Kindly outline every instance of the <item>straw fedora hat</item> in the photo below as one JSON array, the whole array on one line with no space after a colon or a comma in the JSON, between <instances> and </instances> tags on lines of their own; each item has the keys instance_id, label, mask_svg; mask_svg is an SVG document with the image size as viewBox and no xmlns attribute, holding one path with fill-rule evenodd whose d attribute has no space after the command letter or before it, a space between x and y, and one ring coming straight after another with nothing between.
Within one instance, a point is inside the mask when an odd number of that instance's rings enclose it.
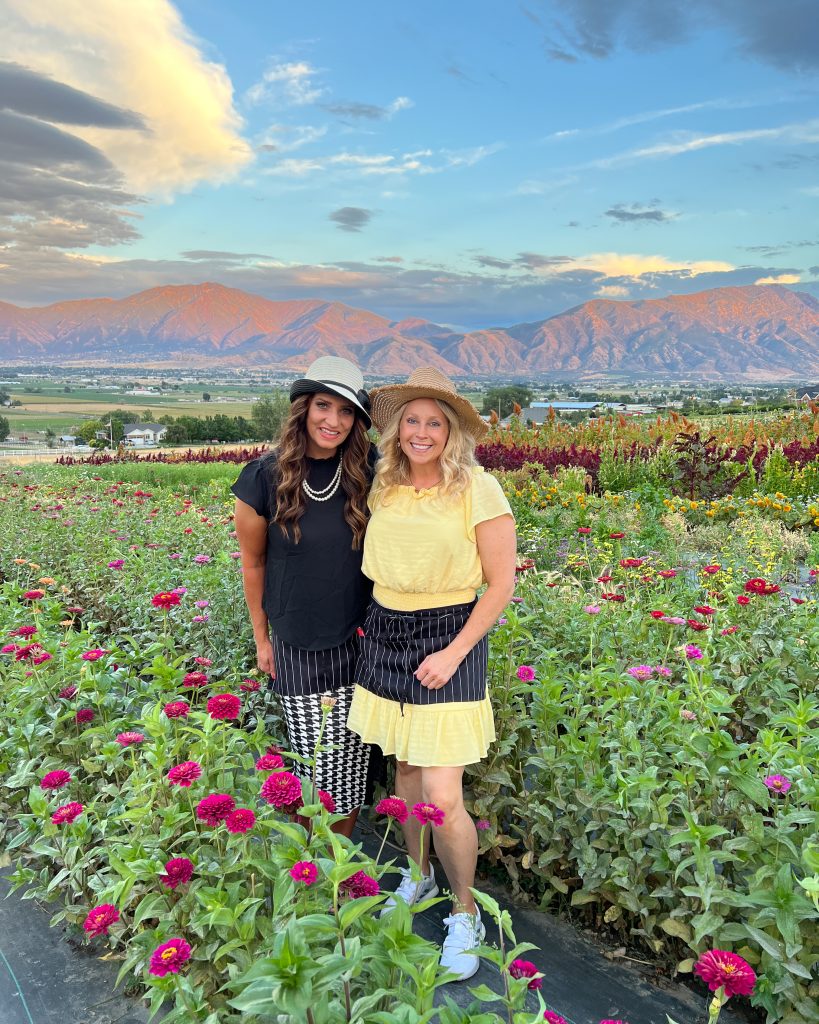
<instances>
[{"instance_id":1,"label":"straw fedora hat","mask_svg":"<svg viewBox=\"0 0 819 1024\"><path fill-rule=\"evenodd\" d=\"M455 411L463 429L478 442L487 432L489 427L469 401L458 395L452 382L439 370L433 367L422 367L413 371L405 383L383 386L370 392L372 422L381 433L395 416L403 405L418 398L428 398L448 403Z\"/></svg>"}]
</instances>

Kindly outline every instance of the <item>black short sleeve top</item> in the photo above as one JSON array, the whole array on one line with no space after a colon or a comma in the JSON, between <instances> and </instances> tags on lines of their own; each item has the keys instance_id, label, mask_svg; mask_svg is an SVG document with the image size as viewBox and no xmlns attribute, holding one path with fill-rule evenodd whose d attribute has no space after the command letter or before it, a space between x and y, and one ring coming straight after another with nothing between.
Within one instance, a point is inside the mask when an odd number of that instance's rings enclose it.
<instances>
[{"instance_id":1,"label":"black short sleeve top","mask_svg":"<svg viewBox=\"0 0 819 1024\"><path fill-rule=\"evenodd\" d=\"M323 650L337 646L347 640L361 623L369 600L372 584L361 572L363 549L353 550L351 530L344 518L345 493L341 486L328 501L316 501L308 497L305 511L300 521L301 539L297 544L271 518L274 509L277 468L275 452L246 463L231 490L235 496L249 505L268 522L263 606L273 633L287 643L308 650ZM329 486L338 465L338 459L308 459L307 482L317 492ZM369 462L370 477L376 452L373 447Z\"/></svg>"}]
</instances>

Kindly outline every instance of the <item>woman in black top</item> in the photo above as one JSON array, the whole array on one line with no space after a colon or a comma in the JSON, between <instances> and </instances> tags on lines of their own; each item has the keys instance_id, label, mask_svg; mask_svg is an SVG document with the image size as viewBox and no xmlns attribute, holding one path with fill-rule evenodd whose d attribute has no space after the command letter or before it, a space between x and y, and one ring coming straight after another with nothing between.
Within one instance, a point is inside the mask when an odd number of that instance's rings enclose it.
<instances>
[{"instance_id":1,"label":"woman in black top","mask_svg":"<svg viewBox=\"0 0 819 1024\"><path fill-rule=\"evenodd\" d=\"M317 758L317 787L330 794L338 812L348 816L335 829L349 836L365 793L370 748L345 727L352 696L357 649L357 632L369 599L371 583L360 571L367 518L367 493L372 479L373 449L368 438L369 402L359 369L345 358L323 357L313 362L305 375L290 387L291 412L276 450L247 464L231 489L236 497L235 525L242 556L244 592L253 627L259 669L269 674L283 706L290 751L312 759L322 717L322 705L335 701L327 719L322 744L338 747ZM297 762L292 770L309 779L311 767Z\"/></svg>"}]
</instances>

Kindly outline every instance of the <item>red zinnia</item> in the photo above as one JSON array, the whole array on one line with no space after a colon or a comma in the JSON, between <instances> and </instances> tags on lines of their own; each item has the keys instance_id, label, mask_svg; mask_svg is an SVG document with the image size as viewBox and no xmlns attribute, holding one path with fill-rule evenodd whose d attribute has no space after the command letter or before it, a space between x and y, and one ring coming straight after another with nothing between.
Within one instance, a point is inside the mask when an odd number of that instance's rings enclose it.
<instances>
[{"instance_id":1,"label":"red zinnia","mask_svg":"<svg viewBox=\"0 0 819 1024\"><path fill-rule=\"evenodd\" d=\"M661 619L665 616L665 612L661 610L651 610L650 613L651 617L655 619Z\"/></svg>"},{"instance_id":2,"label":"red zinnia","mask_svg":"<svg viewBox=\"0 0 819 1024\"><path fill-rule=\"evenodd\" d=\"M318 871L315 864L310 861L301 861L294 864L289 873L292 879L297 882L302 882L308 886L314 883L318 875Z\"/></svg>"},{"instance_id":3,"label":"red zinnia","mask_svg":"<svg viewBox=\"0 0 819 1024\"><path fill-rule=\"evenodd\" d=\"M194 867L193 863L186 857L170 859L165 865L165 873L159 875L159 879L163 885L170 889L175 889L181 884L185 884L190 881L193 873Z\"/></svg>"},{"instance_id":4,"label":"red zinnia","mask_svg":"<svg viewBox=\"0 0 819 1024\"><path fill-rule=\"evenodd\" d=\"M401 799L397 797L390 797L381 800L376 806L376 813L385 815L389 817L394 818L402 825L408 819L409 812L405 802Z\"/></svg>"},{"instance_id":5,"label":"red zinnia","mask_svg":"<svg viewBox=\"0 0 819 1024\"><path fill-rule=\"evenodd\" d=\"M290 772L280 771L269 776L262 785L260 794L263 800L279 809L289 813L302 804L302 792L300 780Z\"/></svg>"},{"instance_id":6,"label":"red zinnia","mask_svg":"<svg viewBox=\"0 0 819 1024\"><path fill-rule=\"evenodd\" d=\"M205 685L208 683L208 676L203 672L195 671L188 673L184 676L182 686L188 688L193 688Z\"/></svg>"},{"instance_id":7,"label":"red zinnia","mask_svg":"<svg viewBox=\"0 0 819 1024\"><path fill-rule=\"evenodd\" d=\"M81 803L71 802L57 808L53 813L51 817L52 823L57 824L71 824L79 815L83 813L84 807Z\"/></svg>"},{"instance_id":8,"label":"red zinnia","mask_svg":"<svg viewBox=\"0 0 819 1024\"><path fill-rule=\"evenodd\" d=\"M190 960L191 948L183 938L173 938L161 945L152 953L150 962L149 973L162 978L169 973L178 973L183 964Z\"/></svg>"},{"instance_id":9,"label":"red zinnia","mask_svg":"<svg viewBox=\"0 0 819 1024\"><path fill-rule=\"evenodd\" d=\"M720 572L721 568L720 564L714 563L702 567L702 572L705 574L712 575Z\"/></svg>"},{"instance_id":10,"label":"red zinnia","mask_svg":"<svg viewBox=\"0 0 819 1024\"><path fill-rule=\"evenodd\" d=\"M9 632L9 636L18 636L22 638L27 638L36 634L37 630L37 626L22 626L17 629Z\"/></svg>"},{"instance_id":11,"label":"red zinnia","mask_svg":"<svg viewBox=\"0 0 819 1024\"><path fill-rule=\"evenodd\" d=\"M443 824L445 815L443 810L433 804L427 803L417 803L413 806L411 814L423 825L429 823L435 826L439 826Z\"/></svg>"},{"instance_id":12,"label":"red zinnia","mask_svg":"<svg viewBox=\"0 0 819 1024\"><path fill-rule=\"evenodd\" d=\"M97 936L108 933L109 928L120 919L120 915L116 907L110 904L102 904L92 909L88 914L83 925L84 929L89 936Z\"/></svg>"},{"instance_id":13,"label":"red zinnia","mask_svg":"<svg viewBox=\"0 0 819 1024\"><path fill-rule=\"evenodd\" d=\"M620 568L637 568L643 565L645 559L639 558L626 558L619 561ZM527 961L521 961L525 963Z\"/></svg>"},{"instance_id":14,"label":"red zinnia","mask_svg":"<svg viewBox=\"0 0 819 1024\"><path fill-rule=\"evenodd\" d=\"M750 598L745 594L741 594L737 596L737 603L741 605L748 605L750 602Z\"/></svg>"},{"instance_id":15,"label":"red zinnia","mask_svg":"<svg viewBox=\"0 0 819 1024\"><path fill-rule=\"evenodd\" d=\"M658 575L662 578L667 579L676 577L677 574L676 570L671 569L667 570L659 570Z\"/></svg>"},{"instance_id":16,"label":"red zinnia","mask_svg":"<svg viewBox=\"0 0 819 1024\"><path fill-rule=\"evenodd\" d=\"M75 721L79 724L84 724L93 721L95 716L93 710L85 708L83 709L79 709L75 714Z\"/></svg>"},{"instance_id":17,"label":"red zinnia","mask_svg":"<svg viewBox=\"0 0 819 1024\"><path fill-rule=\"evenodd\" d=\"M181 598L179 594L174 592L161 592L156 594L152 598L152 606L167 610L180 604Z\"/></svg>"},{"instance_id":18,"label":"red zinnia","mask_svg":"<svg viewBox=\"0 0 819 1024\"><path fill-rule=\"evenodd\" d=\"M170 783L185 788L190 787L192 783L200 777L202 773L201 765L197 762L193 761L188 761L175 766L170 769L167 774L167 778Z\"/></svg>"},{"instance_id":19,"label":"red zinnia","mask_svg":"<svg viewBox=\"0 0 819 1024\"><path fill-rule=\"evenodd\" d=\"M23 594L23 598L29 600L37 600L41 599L45 596L45 592L43 590L36 589L27 591Z\"/></svg>"},{"instance_id":20,"label":"red zinnia","mask_svg":"<svg viewBox=\"0 0 819 1024\"><path fill-rule=\"evenodd\" d=\"M211 794L199 802L196 809L197 817L208 825L217 826L231 814L236 806L234 798L226 794Z\"/></svg>"},{"instance_id":21,"label":"red zinnia","mask_svg":"<svg viewBox=\"0 0 819 1024\"><path fill-rule=\"evenodd\" d=\"M581 535L587 535L591 534L591 528L587 527L578 527L577 532Z\"/></svg>"},{"instance_id":22,"label":"red zinnia","mask_svg":"<svg viewBox=\"0 0 819 1024\"><path fill-rule=\"evenodd\" d=\"M216 695L208 699L207 704L207 710L211 718L217 720L232 720L238 718L241 708L241 702L239 698L232 694L225 693Z\"/></svg>"},{"instance_id":23,"label":"red zinnia","mask_svg":"<svg viewBox=\"0 0 819 1024\"><path fill-rule=\"evenodd\" d=\"M254 812L251 809L239 808L228 815L225 821L226 830L234 834L242 834L248 832L254 827L256 819Z\"/></svg>"},{"instance_id":24,"label":"red zinnia","mask_svg":"<svg viewBox=\"0 0 819 1024\"><path fill-rule=\"evenodd\" d=\"M255 692L259 690L261 685L260 680L246 679L239 685L239 689L245 692Z\"/></svg>"},{"instance_id":25,"label":"red zinnia","mask_svg":"<svg viewBox=\"0 0 819 1024\"><path fill-rule=\"evenodd\" d=\"M625 599L624 595L616 593L611 592L601 593L601 599L610 601L615 602L623 602Z\"/></svg>"},{"instance_id":26,"label":"red zinnia","mask_svg":"<svg viewBox=\"0 0 819 1024\"><path fill-rule=\"evenodd\" d=\"M517 979L524 978L530 978L527 988L531 990L538 990L542 985L542 977L535 964L529 961L520 959L516 959L509 965L509 972L512 977Z\"/></svg>"},{"instance_id":27,"label":"red zinnia","mask_svg":"<svg viewBox=\"0 0 819 1024\"><path fill-rule=\"evenodd\" d=\"M72 777L68 771L64 770L55 770L46 774L41 781L40 785L42 789L58 789L63 787L68 784Z\"/></svg>"},{"instance_id":28,"label":"red zinnia","mask_svg":"<svg viewBox=\"0 0 819 1024\"><path fill-rule=\"evenodd\" d=\"M189 713L190 707L187 701L174 701L166 704L163 709L164 714L170 719L182 717L186 717Z\"/></svg>"},{"instance_id":29,"label":"red zinnia","mask_svg":"<svg viewBox=\"0 0 819 1024\"><path fill-rule=\"evenodd\" d=\"M77 686L73 685L66 686L58 692L58 697L62 699L71 699L77 694L78 690Z\"/></svg>"},{"instance_id":30,"label":"red zinnia","mask_svg":"<svg viewBox=\"0 0 819 1024\"><path fill-rule=\"evenodd\" d=\"M705 605L701 605L699 606L695 606L693 610L699 614L705 616L711 616L715 614L716 610L712 607Z\"/></svg>"},{"instance_id":31,"label":"red zinnia","mask_svg":"<svg viewBox=\"0 0 819 1024\"><path fill-rule=\"evenodd\" d=\"M340 884L339 888L343 890L353 899L378 895L380 890L378 881L361 870Z\"/></svg>"},{"instance_id":32,"label":"red zinnia","mask_svg":"<svg viewBox=\"0 0 819 1024\"><path fill-rule=\"evenodd\" d=\"M621 539L625 537L625 533L617 531L618 532L612 532L608 535L610 539Z\"/></svg>"},{"instance_id":33,"label":"red zinnia","mask_svg":"<svg viewBox=\"0 0 819 1024\"><path fill-rule=\"evenodd\" d=\"M703 631L708 629L708 624L699 621L694 619L688 619L686 620L688 627L696 631Z\"/></svg>"},{"instance_id":34,"label":"red zinnia","mask_svg":"<svg viewBox=\"0 0 819 1024\"><path fill-rule=\"evenodd\" d=\"M259 758L255 764L256 771L271 771L281 769L284 764L283 760L279 754L275 753L266 753Z\"/></svg>"},{"instance_id":35,"label":"red zinnia","mask_svg":"<svg viewBox=\"0 0 819 1024\"><path fill-rule=\"evenodd\" d=\"M776 585L769 583L762 578L752 578L745 582L744 588L746 592L765 596L774 594L780 592L780 587Z\"/></svg>"},{"instance_id":36,"label":"red zinnia","mask_svg":"<svg viewBox=\"0 0 819 1024\"><path fill-rule=\"evenodd\" d=\"M726 998L736 995L752 995L756 981L755 972L743 958L729 951L711 950L701 955L694 968L694 972L700 976L712 992L722 988Z\"/></svg>"}]
</instances>

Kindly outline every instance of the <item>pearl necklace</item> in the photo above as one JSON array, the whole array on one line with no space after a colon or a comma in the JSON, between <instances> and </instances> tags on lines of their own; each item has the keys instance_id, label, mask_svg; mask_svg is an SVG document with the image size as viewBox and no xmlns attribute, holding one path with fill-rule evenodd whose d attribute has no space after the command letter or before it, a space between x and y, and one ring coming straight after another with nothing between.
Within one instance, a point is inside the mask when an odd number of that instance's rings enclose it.
<instances>
[{"instance_id":1,"label":"pearl necklace","mask_svg":"<svg viewBox=\"0 0 819 1024\"><path fill-rule=\"evenodd\" d=\"M329 484L324 488L319 490L315 490L308 485L306 478L302 483L302 487L306 495L313 500L319 502L324 502L332 498L338 489L341 480L342 466L342 462L340 458L337 468L333 477Z\"/></svg>"}]
</instances>

